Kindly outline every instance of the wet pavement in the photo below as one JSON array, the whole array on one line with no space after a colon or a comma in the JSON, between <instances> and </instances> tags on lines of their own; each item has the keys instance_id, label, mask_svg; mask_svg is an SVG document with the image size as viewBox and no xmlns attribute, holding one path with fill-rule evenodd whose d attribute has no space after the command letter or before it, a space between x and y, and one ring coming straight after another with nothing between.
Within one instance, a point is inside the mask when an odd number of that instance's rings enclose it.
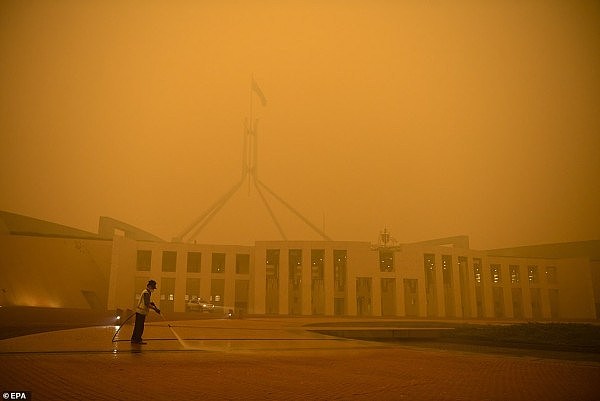
<instances>
[{"instance_id":1,"label":"wet pavement","mask_svg":"<svg viewBox=\"0 0 600 401\"><path fill-rule=\"evenodd\" d=\"M148 323L144 333L145 345L130 345L132 326L125 324L112 342L117 328L113 326L93 327L34 334L0 341L0 392L30 391L34 400L78 399L163 400L298 399L435 400L595 400L600 398L600 364L596 362L423 348L409 342L386 343L335 337L316 332L308 324L320 321L312 318L282 319L213 319Z\"/></svg>"},{"instance_id":2,"label":"wet pavement","mask_svg":"<svg viewBox=\"0 0 600 401\"><path fill-rule=\"evenodd\" d=\"M186 321L173 321L157 322L146 324L143 337L146 345L136 345L129 343L133 326L127 323L119 331L117 326L108 326L56 331L13 338L0 341L0 353L97 352L136 352L140 350L149 351L203 351L226 352L230 351L241 352L258 351L324 349L350 349L360 347L378 347L376 343L351 340L320 334L304 327L313 319L251 319L247 320L227 319L210 319Z\"/></svg>"}]
</instances>

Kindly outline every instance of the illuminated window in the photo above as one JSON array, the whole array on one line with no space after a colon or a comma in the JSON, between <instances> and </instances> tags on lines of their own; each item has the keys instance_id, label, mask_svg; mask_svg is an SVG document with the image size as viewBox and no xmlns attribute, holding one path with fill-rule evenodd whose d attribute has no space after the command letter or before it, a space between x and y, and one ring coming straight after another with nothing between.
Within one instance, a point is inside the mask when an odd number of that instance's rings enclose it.
<instances>
[{"instance_id":1,"label":"illuminated window","mask_svg":"<svg viewBox=\"0 0 600 401\"><path fill-rule=\"evenodd\" d=\"M520 282L520 269L518 265L510 265L509 267L511 283L514 284L519 284Z\"/></svg>"},{"instance_id":2,"label":"illuminated window","mask_svg":"<svg viewBox=\"0 0 600 401\"><path fill-rule=\"evenodd\" d=\"M344 291L346 287L346 274L347 250L334 250L334 283L336 291Z\"/></svg>"},{"instance_id":3,"label":"illuminated window","mask_svg":"<svg viewBox=\"0 0 600 401\"><path fill-rule=\"evenodd\" d=\"M279 266L280 254L280 249L268 249L266 255L266 273L267 277L278 277Z\"/></svg>"},{"instance_id":4,"label":"illuminated window","mask_svg":"<svg viewBox=\"0 0 600 401\"><path fill-rule=\"evenodd\" d=\"M431 271L435 269L435 255L433 254L426 254L425 253L424 258L425 269L430 270L432 270Z\"/></svg>"},{"instance_id":5,"label":"illuminated window","mask_svg":"<svg viewBox=\"0 0 600 401\"><path fill-rule=\"evenodd\" d=\"M442 266L443 282L445 287L452 287L452 257L448 255L443 255L442 258Z\"/></svg>"},{"instance_id":6,"label":"illuminated window","mask_svg":"<svg viewBox=\"0 0 600 401\"><path fill-rule=\"evenodd\" d=\"M490 270L492 283L497 284L501 283L501 266L497 264L494 264L490 265Z\"/></svg>"},{"instance_id":7,"label":"illuminated window","mask_svg":"<svg viewBox=\"0 0 600 401\"><path fill-rule=\"evenodd\" d=\"M481 284L482 280L481 261L481 259L474 259L473 261L474 275L475 280L477 284Z\"/></svg>"},{"instance_id":8,"label":"illuminated window","mask_svg":"<svg viewBox=\"0 0 600 401\"><path fill-rule=\"evenodd\" d=\"M552 266L547 266L545 271L546 279L547 283L553 284L557 283L556 271L556 267Z\"/></svg>"},{"instance_id":9,"label":"illuminated window","mask_svg":"<svg viewBox=\"0 0 600 401\"><path fill-rule=\"evenodd\" d=\"M288 301L289 313L292 315L300 315L302 312L302 271L303 255L301 249L289 249L288 254L288 277L289 281L288 288L289 288Z\"/></svg>"},{"instance_id":10,"label":"illuminated window","mask_svg":"<svg viewBox=\"0 0 600 401\"><path fill-rule=\"evenodd\" d=\"M322 280L324 277L324 257L325 251L321 249L312 249L311 252L311 278L314 280Z\"/></svg>"},{"instance_id":11,"label":"illuminated window","mask_svg":"<svg viewBox=\"0 0 600 401\"><path fill-rule=\"evenodd\" d=\"M289 279L291 284L294 289L299 289L302 279L302 249L290 249L288 254Z\"/></svg>"},{"instance_id":12,"label":"illuminated window","mask_svg":"<svg viewBox=\"0 0 600 401\"><path fill-rule=\"evenodd\" d=\"M538 283L538 267L533 265L529 266L528 267L528 277L529 283L534 284Z\"/></svg>"},{"instance_id":13,"label":"illuminated window","mask_svg":"<svg viewBox=\"0 0 600 401\"><path fill-rule=\"evenodd\" d=\"M212 253L212 257L211 270L212 273L224 273L225 271L225 254L223 253Z\"/></svg>"},{"instance_id":14,"label":"illuminated window","mask_svg":"<svg viewBox=\"0 0 600 401\"><path fill-rule=\"evenodd\" d=\"M379 251L380 267L380 271L383 272L389 272L394 271L394 264L393 251L381 250Z\"/></svg>"},{"instance_id":15,"label":"illuminated window","mask_svg":"<svg viewBox=\"0 0 600 401\"><path fill-rule=\"evenodd\" d=\"M200 278L186 278L186 292L185 299L186 303L191 303L190 305L186 305L187 310L193 309L195 310L199 307L198 302L200 295Z\"/></svg>"},{"instance_id":16,"label":"illuminated window","mask_svg":"<svg viewBox=\"0 0 600 401\"><path fill-rule=\"evenodd\" d=\"M432 300L435 295L436 287L436 283L435 260L435 254L424 254L424 262L425 284L426 292L432 294ZM429 304L433 305L433 301Z\"/></svg>"},{"instance_id":17,"label":"illuminated window","mask_svg":"<svg viewBox=\"0 0 600 401\"><path fill-rule=\"evenodd\" d=\"M211 286L210 299L215 305L222 306L224 305L224 295L223 297L225 286L225 279L211 279Z\"/></svg>"},{"instance_id":18,"label":"illuminated window","mask_svg":"<svg viewBox=\"0 0 600 401\"><path fill-rule=\"evenodd\" d=\"M173 303L175 299L175 278L162 276L159 287L160 293L160 297L161 303L159 307L166 311L173 312L174 307Z\"/></svg>"}]
</instances>

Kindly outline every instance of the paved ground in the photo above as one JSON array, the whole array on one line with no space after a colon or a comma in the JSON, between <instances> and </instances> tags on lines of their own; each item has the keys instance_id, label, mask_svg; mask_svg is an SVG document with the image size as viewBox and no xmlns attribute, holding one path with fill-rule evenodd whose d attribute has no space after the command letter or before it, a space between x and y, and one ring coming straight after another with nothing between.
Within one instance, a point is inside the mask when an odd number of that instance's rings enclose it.
<instances>
[{"instance_id":1,"label":"paved ground","mask_svg":"<svg viewBox=\"0 0 600 401\"><path fill-rule=\"evenodd\" d=\"M0 391L31 391L34 400L84 399L93 400L354 400L600 400L600 363L596 362L421 348L410 342L382 343L335 338L305 330L306 319L246 319L161 322L149 324L144 335L147 345L132 347L128 340L132 328L126 325L112 343L115 328L110 326L68 330L24 336L0 341Z\"/></svg>"}]
</instances>

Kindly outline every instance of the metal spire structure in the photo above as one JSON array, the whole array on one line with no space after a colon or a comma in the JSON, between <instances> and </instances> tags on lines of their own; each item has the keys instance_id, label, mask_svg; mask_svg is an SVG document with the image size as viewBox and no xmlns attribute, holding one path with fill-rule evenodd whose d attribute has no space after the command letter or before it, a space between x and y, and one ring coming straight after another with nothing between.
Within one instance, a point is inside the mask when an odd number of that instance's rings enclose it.
<instances>
[{"instance_id":1,"label":"metal spire structure","mask_svg":"<svg viewBox=\"0 0 600 401\"><path fill-rule=\"evenodd\" d=\"M239 181L235 184L213 204L201 214L198 218L176 237L172 240L175 242L183 242L197 237L202 230L242 186L247 179L248 183L248 192L254 187L268 212L273 222L283 239L287 240L285 233L267 199L263 191L265 191L284 206L325 240L330 241L330 237L311 222L258 178L258 162L257 135L258 119L253 119L253 108L254 98L258 97L263 107L266 106L267 101L262 91L252 75L251 77L250 96L250 117L245 122L242 161L242 173Z\"/></svg>"}]
</instances>

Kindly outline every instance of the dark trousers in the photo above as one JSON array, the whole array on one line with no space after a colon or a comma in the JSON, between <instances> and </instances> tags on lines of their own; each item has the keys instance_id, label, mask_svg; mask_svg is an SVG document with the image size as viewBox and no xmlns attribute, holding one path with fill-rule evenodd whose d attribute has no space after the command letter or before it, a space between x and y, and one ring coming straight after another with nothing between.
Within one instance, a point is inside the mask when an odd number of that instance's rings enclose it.
<instances>
[{"instance_id":1,"label":"dark trousers","mask_svg":"<svg viewBox=\"0 0 600 401\"><path fill-rule=\"evenodd\" d=\"M142 342L142 336L144 329L146 315L141 314L136 312L135 326L134 327L133 333L131 338L131 342Z\"/></svg>"}]
</instances>

